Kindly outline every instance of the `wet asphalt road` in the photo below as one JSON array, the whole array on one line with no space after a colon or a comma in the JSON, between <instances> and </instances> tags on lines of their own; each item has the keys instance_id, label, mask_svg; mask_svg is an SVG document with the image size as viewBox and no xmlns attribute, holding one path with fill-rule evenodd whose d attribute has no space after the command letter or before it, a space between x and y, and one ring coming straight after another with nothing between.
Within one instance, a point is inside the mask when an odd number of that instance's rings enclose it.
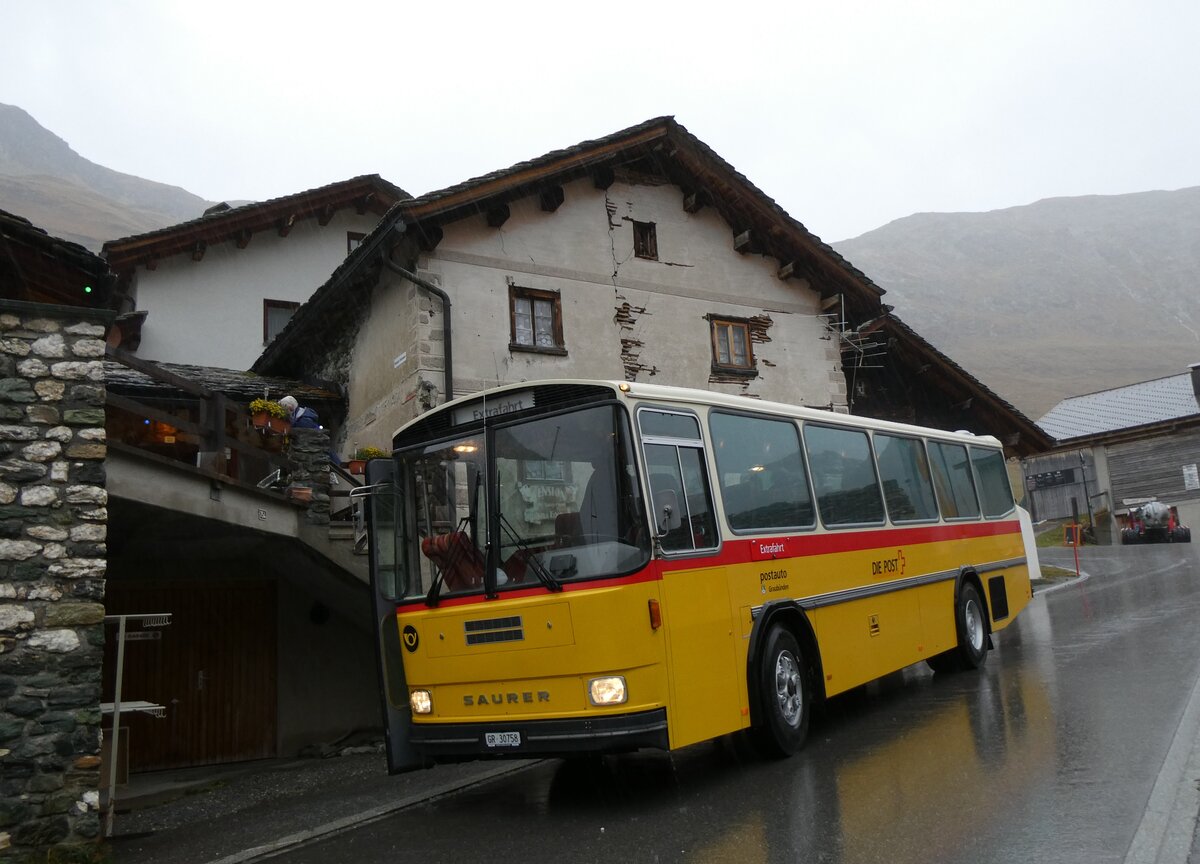
<instances>
[{"instance_id":1,"label":"wet asphalt road","mask_svg":"<svg viewBox=\"0 0 1200 864\"><path fill-rule=\"evenodd\" d=\"M1115 862L1139 860L1130 845L1149 821L1146 810L1200 673L1200 544L1081 549L1081 563L1091 578L1038 595L1013 626L1002 633L982 672L934 677L922 664L832 702L815 717L808 746L800 756L774 763L751 756L736 738L665 754L635 755L582 765L552 761L270 859L287 862L489 862L515 861L750 862ZM1069 550L1049 550L1042 562L1074 566Z\"/></svg>"}]
</instances>

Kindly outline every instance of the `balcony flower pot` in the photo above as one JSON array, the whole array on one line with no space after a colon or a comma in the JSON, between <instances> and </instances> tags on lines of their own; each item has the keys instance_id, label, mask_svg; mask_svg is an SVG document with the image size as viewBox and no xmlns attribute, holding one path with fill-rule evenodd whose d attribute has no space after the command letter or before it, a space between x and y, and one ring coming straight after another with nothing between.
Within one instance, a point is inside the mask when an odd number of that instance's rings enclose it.
<instances>
[{"instance_id":1,"label":"balcony flower pot","mask_svg":"<svg viewBox=\"0 0 1200 864\"><path fill-rule=\"evenodd\" d=\"M252 423L255 428L270 434L286 434L290 429L291 425L287 410L276 401L259 398L252 401L248 407L252 419Z\"/></svg>"},{"instance_id":2,"label":"balcony flower pot","mask_svg":"<svg viewBox=\"0 0 1200 864\"><path fill-rule=\"evenodd\" d=\"M352 474L360 475L365 473L365 465L368 460L379 458L383 458L388 455L385 451L379 448L369 447L361 447L356 450L353 457L347 462L347 470Z\"/></svg>"},{"instance_id":3,"label":"balcony flower pot","mask_svg":"<svg viewBox=\"0 0 1200 864\"><path fill-rule=\"evenodd\" d=\"M313 497L313 491L311 487L293 485L288 487L286 491L286 496L290 499L297 502L311 502Z\"/></svg>"}]
</instances>

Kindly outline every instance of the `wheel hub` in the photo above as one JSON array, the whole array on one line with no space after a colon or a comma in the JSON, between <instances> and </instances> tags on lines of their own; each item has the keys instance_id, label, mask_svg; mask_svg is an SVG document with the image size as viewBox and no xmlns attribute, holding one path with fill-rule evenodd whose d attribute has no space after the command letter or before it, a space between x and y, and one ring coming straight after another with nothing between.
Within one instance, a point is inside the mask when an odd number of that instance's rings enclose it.
<instances>
[{"instance_id":1,"label":"wheel hub","mask_svg":"<svg viewBox=\"0 0 1200 864\"><path fill-rule=\"evenodd\" d=\"M794 655L787 651L783 651L777 657L775 667L775 682L776 696L781 715L787 724L794 727L799 725L803 704L803 698L800 668Z\"/></svg>"}]
</instances>

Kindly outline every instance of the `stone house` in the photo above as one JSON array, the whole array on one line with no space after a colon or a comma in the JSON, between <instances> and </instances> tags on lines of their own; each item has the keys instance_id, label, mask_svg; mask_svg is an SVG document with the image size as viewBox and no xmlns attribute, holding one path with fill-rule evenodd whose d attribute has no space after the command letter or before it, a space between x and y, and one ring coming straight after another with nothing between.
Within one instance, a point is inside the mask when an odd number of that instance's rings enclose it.
<instances>
[{"instance_id":1,"label":"stone house","mask_svg":"<svg viewBox=\"0 0 1200 864\"><path fill-rule=\"evenodd\" d=\"M387 209L408 194L376 175L366 175L266 201L235 206L215 205L198 219L152 232L105 243L101 252L118 278L118 291L124 303L119 332L124 345L146 359L246 370L294 312L360 242Z\"/></svg>"},{"instance_id":2,"label":"stone house","mask_svg":"<svg viewBox=\"0 0 1200 864\"><path fill-rule=\"evenodd\" d=\"M672 118L657 118L595 141L589 141L432 193L399 201L293 318L252 367L257 372L332 383L348 395L348 410L340 444L388 447L395 429L434 404L497 384L549 378L649 380L998 435L1014 455L1035 452L1049 444L1043 432L897 319L882 301L883 291Z\"/></svg>"}]
</instances>

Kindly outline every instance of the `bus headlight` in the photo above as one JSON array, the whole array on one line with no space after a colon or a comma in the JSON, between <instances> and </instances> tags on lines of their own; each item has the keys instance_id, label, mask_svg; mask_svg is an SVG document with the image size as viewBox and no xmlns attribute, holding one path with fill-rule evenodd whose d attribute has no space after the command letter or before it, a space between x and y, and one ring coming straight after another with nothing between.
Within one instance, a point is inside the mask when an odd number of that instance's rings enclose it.
<instances>
[{"instance_id":1,"label":"bus headlight","mask_svg":"<svg viewBox=\"0 0 1200 864\"><path fill-rule=\"evenodd\" d=\"M588 695L592 704L598 706L614 705L625 703L628 697L624 676L608 676L593 679L588 682Z\"/></svg>"},{"instance_id":2,"label":"bus headlight","mask_svg":"<svg viewBox=\"0 0 1200 864\"><path fill-rule=\"evenodd\" d=\"M413 691L410 695L410 706L413 713L420 715L426 715L432 713L432 700L430 691L418 689Z\"/></svg>"}]
</instances>

